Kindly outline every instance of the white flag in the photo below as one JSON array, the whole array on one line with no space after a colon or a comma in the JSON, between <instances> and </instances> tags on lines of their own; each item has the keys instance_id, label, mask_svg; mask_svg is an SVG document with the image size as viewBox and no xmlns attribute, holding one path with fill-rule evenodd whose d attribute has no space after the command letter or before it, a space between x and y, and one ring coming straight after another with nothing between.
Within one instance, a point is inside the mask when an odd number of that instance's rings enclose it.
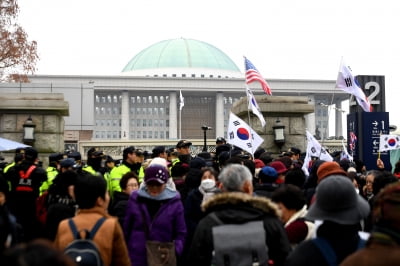
<instances>
[{"instance_id":1,"label":"white flag","mask_svg":"<svg viewBox=\"0 0 400 266\"><path fill-rule=\"evenodd\" d=\"M308 172L309 164L313 157L326 161L333 161L333 159L329 153L321 145L314 137L310 132L306 131L307 145L306 155L304 161L302 169L305 174L309 176L309 170Z\"/></svg>"},{"instance_id":2,"label":"white flag","mask_svg":"<svg viewBox=\"0 0 400 266\"><path fill-rule=\"evenodd\" d=\"M179 110L181 111L184 106L184 96L183 98L182 93L180 89L180 101L179 105L180 103Z\"/></svg>"},{"instance_id":3,"label":"white flag","mask_svg":"<svg viewBox=\"0 0 400 266\"><path fill-rule=\"evenodd\" d=\"M346 65L343 59L342 60L336 83L336 88L339 88L355 96L356 100L365 112L369 112L372 111L372 107L370 103L359 85L357 81L354 77L349 66Z\"/></svg>"},{"instance_id":4,"label":"white flag","mask_svg":"<svg viewBox=\"0 0 400 266\"><path fill-rule=\"evenodd\" d=\"M255 132L253 130L250 126L241 119L232 113L230 113L228 128L227 134L228 138L228 143L238 147L252 154L256 151L257 148L261 145L264 140Z\"/></svg>"},{"instance_id":5,"label":"white flag","mask_svg":"<svg viewBox=\"0 0 400 266\"><path fill-rule=\"evenodd\" d=\"M385 135L384 134L380 135L379 151L381 152L382 151L393 150L400 149L400 137L396 135Z\"/></svg>"},{"instance_id":6,"label":"white flag","mask_svg":"<svg viewBox=\"0 0 400 266\"><path fill-rule=\"evenodd\" d=\"M266 124L266 122L262 114L259 109L259 107L253 94L249 87L246 84L246 92L248 100L248 107L259 119L261 123L261 124L263 128Z\"/></svg>"},{"instance_id":7,"label":"white flag","mask_svg":"<svg viewBox=\"0 0 400 266\"><path fill-rule=\"evenodd\" d=\"M341 153L340 160L345 159L350 160L348 161L352 162L354 158L353 157L353 156L349 154L346 147L344 143L344 141L342 138L342 143L343 149Z\"/></svg>"}]
</instances>

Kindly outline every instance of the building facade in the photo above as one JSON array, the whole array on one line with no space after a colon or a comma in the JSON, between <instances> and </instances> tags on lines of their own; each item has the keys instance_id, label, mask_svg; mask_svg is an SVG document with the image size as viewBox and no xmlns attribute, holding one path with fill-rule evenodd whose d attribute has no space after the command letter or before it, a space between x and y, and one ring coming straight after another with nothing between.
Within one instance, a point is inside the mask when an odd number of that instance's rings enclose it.
<instances>
[{"instance_id":1,"label":"building facade","mask_svg":"<svg viewBox=\"0 0 400 266\"><path fill-rule=\"evenodd\" d=\"M81 141L101 141L105 140L126 141L130 140L159 141L179 139L203 139L203 132L200 126L205 125L213 129L207 132L210 139L220 136L226 136L226 129L230 110L233 104L241 98L246 97L244 75L228 56L216 47L201 41L180 38L162 41L144 49L131 59L119 75L108 76L34 75L29 77L31 83L15 84L0 84L1 92L40 93L63 93L65 100L69 102L69 116L65 118L65 130L64 137L66 145L72 147ZM305 116L307 130L318 136L327 137L329 114L327 106L334 104L340 110L342 101L349 99L349 94L338 90L333 91L335 80L309 80L267 79L274 96L307 96L310 104L315 106L315 113ZM342 115L336 115L335 130L337 136L342 135ZM255 95L264 94L259 84L249 84Z\"/></svg>"}]
</instances>

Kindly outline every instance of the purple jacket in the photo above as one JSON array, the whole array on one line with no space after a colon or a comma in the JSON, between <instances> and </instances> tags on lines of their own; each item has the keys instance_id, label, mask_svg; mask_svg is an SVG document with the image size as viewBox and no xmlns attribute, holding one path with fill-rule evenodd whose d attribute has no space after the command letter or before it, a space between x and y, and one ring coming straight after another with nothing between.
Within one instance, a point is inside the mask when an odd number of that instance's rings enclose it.
<instances>
[{"instance_id":1,"label":"purple jacket","mask_svg":"<svg viewBox=\"0 0 400 266\"><path fill-rule=\"evenodd\" d=\"M184 217L184 209L178 192L166 188L160 195L155 198L148 195L144 187L132 193L127 204L123 228L132 265L138 266L147 266L145 242L146 238L143 220L143 214L148 225L149 235L148 240L164 242L174 242L177 256L182 254L186 233L186 227ZM166 201L161 206L157 213L152 220L142 197L153 199Z\"/></svg>"}]
</instances>

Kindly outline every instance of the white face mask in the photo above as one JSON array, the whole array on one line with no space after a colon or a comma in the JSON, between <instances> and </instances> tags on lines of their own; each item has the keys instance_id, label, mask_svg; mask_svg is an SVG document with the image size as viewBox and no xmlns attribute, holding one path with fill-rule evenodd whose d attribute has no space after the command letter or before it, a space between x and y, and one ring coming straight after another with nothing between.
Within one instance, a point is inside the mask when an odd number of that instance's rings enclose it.
<instances>
[{"instance_id":1,"label":"white face mask","mask_svg":"<svg viewBox=\"0 0 400 266\"><path fill-rule=\"evenodd\" d=\"M215 187L216 184L215 180L211 179L205 179L201 181L201 185L200 185L204 190L208 190Z\"/></svg>"}]
</instances>

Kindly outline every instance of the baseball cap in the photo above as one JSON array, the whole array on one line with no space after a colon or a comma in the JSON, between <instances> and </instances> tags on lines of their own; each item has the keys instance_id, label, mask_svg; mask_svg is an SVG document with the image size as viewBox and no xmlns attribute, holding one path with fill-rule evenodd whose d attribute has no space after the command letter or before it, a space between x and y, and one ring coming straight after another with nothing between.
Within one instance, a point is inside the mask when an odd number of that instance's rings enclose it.
<instances>
[{"instance_id":1,"label":"baseball cap","mask_svg":"<svg viewBox=\"0 0 400 266\"><path fill-rule=\"evenodd\" d=\"M167 168L161 165L155 164L153 165L151 165L145 169L145 174L144 179L145 183L150 183L148 182L154 181L160 184L165 184L167 181L169 177L169 172Z\"/></svg>"},{"instance_id":2,"label":"baseball cap","mask_svg":"<svg viewBox=\"0 0 400 266\"><path fill-rule=\"evenodd\" d=\"M176 148L180 148L190 146L192 145L192 143L186 140L181 140L177 143Z\"/></svg>"},{"instance_id":3,"label":"baseball cap","mask_svg":"<svg viewBox=\"0 0 400 266\"><path fill-rule=\"evenodd\" d=\"M72 152L67 155L69 159L70 158L73 158L75 160L81 160L81 154L79 152L75 151L73 152Z\"/></svg>"},{"instance_id":4,"label":"baseball cap","mask_svg":"<svg viewBox=\"0 0 400 266\"><path fill-rule=\"evenodd\" d=\"M73 167L75 164L75 160L72 158L67 158L60 161L60 166L64 168Z\"/></svg>"},{"instance_id":5,"label":"baseball cap","mask_svg":"<svg viewBox=\"0 0 400 266\"><path fill-rule=\"evenodd\" d=\"M276 170L272 167L268 166L265 166L261 168L258 174L259 179L264 183L274 183L276 180L278 176L278 174Z\"/></svg>"},{"instance_id":6,"label":"baseball cap","mask_svg":"<svg viewBox=\"0 0 400 266\"><path fill-rule=\"evenodd\" d=\"M226 140L222 137L217 137L216 140L216 144L221 143L226 143Z\"/></svg>"},{"instance_id":7,"label":"baseball cap","mask_svg":"<svg viewBox=\"0 0 400 266\"><path fill-rule=\"evenodd\" d=\"M288 170L285 165L282 161L275 160L268 164L268 166L270 166L274 168L277 172L279 174L281 174L287 172Z\"/></svg>"}]
</instances>

